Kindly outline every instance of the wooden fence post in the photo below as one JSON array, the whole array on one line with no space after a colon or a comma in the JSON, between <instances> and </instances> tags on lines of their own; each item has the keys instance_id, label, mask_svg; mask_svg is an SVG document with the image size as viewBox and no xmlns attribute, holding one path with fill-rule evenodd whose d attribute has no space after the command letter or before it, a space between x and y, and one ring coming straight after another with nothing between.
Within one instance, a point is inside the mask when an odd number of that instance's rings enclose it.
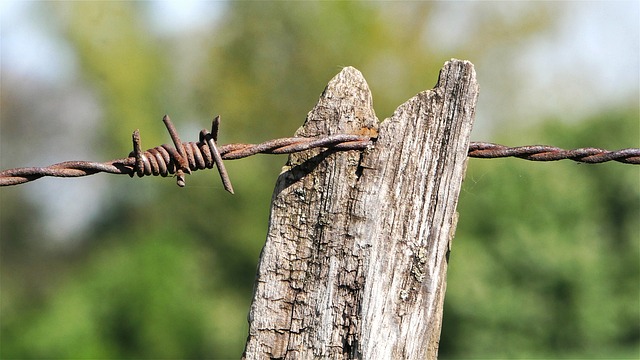
<instances>
[{"instance_id":1,"label":"wooden fence post","mask_svg":"<svg viewBox=\"0 0 640 360\"><path fill-rule=\"evenodd\" d=\"M359 70L347 66L331 80L296 136L318 136L342 133L378 134L374 146L364 151L333 152L316 149L291 155L277 182L273 197L268 235L260 258L253 300L249 316L249 332L244 355L245 359L432 359L437 357L445 289L448 252L457 221L456 205L466 165L467 153L478 91L473 64L467 61L451 60L443 66L436 88L420 93L399 107L391 117L379 124L373 110L371 93Z\"/></svg>"}]
</instances>

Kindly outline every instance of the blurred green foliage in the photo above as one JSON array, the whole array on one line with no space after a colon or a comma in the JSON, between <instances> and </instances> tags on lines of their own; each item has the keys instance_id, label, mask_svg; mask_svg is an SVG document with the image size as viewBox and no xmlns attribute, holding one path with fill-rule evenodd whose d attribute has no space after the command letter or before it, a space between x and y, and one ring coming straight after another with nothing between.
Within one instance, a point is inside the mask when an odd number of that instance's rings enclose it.
<instances>
[{"instance_id":1,"label":"blurred green foliage","mask_svg":"<svg viewBox=\"0 0 640 360\"><path fill-rule=\"evenodd\" d=\"M637 169L621 164L594 166L565 162L551 164L504 160L472 160L469 164L459 203L460 218L450 260L442 338L442 358L470 357L487 358L544 357L593 358L638 357L640 331L640 175ZM638 108L625 111L616 110L570 125L554 121L545 122L536 130L503 136L502 143L523 144L532 139L566 148L574 148L584 144L599 146L614 142L630 147L637 143L639 131Z\"/></svg>"},{"instance_id":2,"label":"blurred green foliage","mask_svg":"<svg viewBox=\"0 0 640 360\"><path fill-rule=\"evenodd\" d=\"M42 245L48 237L37 225L41 215L18 191L2 191L1 229L0 357L4 359L133 358L239 358L247 332L246 321L258 256L266 234L271 191L285 156L259 156L227 164L238 194L232 197L210 184L215 175L197 173L189 177L186 189L179 189L166 179L108 178L112 189L102 212L78 246L64 251ZM538 35L553 26L551 5L540 5L517 21L486 12L463 50L448 53L429 46L421 35L434 13L434 3L393 4L354 2L308 3L286 2L233 2L226 5L219 26L184 35L159 34L149 30L148 3L94 2L90 3L41 3L38 7L75 51L84 81L98 94L104 115L98 141L106 157L130 147L130 130L140 127L144 148L168 141L159 120L164 113L172 114L178 128L207 126L205 120L222 113L221 142L257 142L294 133L316 101L326 82L346 64L359 68L370 83L379 117L384 119L403 101L434 84L443 62L452 57L472 59L493 45L500 46ZM550 357L637 357L639 349L640 184L638 169L620 164L592 166L567 163L542 164L510 160L470 160L459 207L460 219L451 257L441 349L441 358ZM517 134L498 134L497 141L512 145L537 142L567 147L594 146L638 147L638 108L610 111L580 122L549 121ZM189 70L179 71L176 58Z\"/></svg>"}]
</instances>

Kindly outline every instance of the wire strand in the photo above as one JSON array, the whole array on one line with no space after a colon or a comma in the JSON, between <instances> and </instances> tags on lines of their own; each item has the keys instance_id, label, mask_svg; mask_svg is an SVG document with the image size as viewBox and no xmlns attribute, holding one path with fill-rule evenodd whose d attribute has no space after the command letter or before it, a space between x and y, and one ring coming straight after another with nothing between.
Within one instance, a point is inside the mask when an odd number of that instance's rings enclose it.
<instances>
[{"instance_id":1,"label":"wire strand","mask_svg":"<svg viewBox=\"0 0 640 360\"><path fill-rule=\"evenodd\" d=\"M258 144L229 144L220 146L216 144L220 118L216 117L212 123L212 131L201 130L199 142L182 142L168 116L163 119L175 146L165 144L145 151L141 150L139 130L134 131L132 138L134 149L127 158L117 159L105 162L73 161L62 162L45 167L24 167L0 171L0 186L18 185L45 177L80 177L98 173L123 174L131 176L164 176L175 175L179 186L185 186L184 173L189 174L194 171L217 167L226 190L233 194L233 190L222 160L236 160L259 154L289 154L316 148L323 148L334 151L363 150L374 145L375 138L367 136L343 134L312 138L294 137L274 139ZM640 164L640 148L630 148L613 151L596 148L582 148L566 150L561 148L544 145L533 145L512 147L486 142L471 142L468 151L468 157L489 159L511 157L534 161L555 161L568 159L577 162L594 164L612 161L628 164Z\"/></svg>"}]
</instances>

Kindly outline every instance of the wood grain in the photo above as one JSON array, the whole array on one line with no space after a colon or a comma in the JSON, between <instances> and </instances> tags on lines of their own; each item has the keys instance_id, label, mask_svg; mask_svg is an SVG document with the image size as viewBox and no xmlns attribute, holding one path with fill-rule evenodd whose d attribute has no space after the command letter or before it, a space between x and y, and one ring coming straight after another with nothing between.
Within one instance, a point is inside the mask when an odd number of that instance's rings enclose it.
<instances>
[{"instance_id":1,"label":"wood grain","mask_svg":"<svg viewBox=\"0 0 640 360\"><path fill-rule=\"evenodd\" d=\"M373 110L371 93L361 73L352 67L345 68L331 80L296 136L317 136L344 133L366 133L378 136L374 146L364 151L330 152L317 149L291 155L277 182L272 201L269 229L258 267L254 296L249 317L249 332L244 357L248 359L351 359L413 359L436 358L446 283L447 257L457 218L456 207L465 167L478 90L473 65L467 61L451 60L445 64L435 89L418 94L399 107L391 117L379 124Z\"/></svg>"}]
</instances>

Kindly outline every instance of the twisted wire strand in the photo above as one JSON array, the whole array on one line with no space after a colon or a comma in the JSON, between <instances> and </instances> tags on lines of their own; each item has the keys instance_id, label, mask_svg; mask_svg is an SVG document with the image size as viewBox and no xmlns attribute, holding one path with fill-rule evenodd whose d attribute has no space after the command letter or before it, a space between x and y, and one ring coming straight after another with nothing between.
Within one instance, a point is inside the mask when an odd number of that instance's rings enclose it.
<instances>
[{"instance_id":1,"label":"twisted wire strand","mask_svg":"<svg viewBox=\"0 0 640 360\"><path fill-rule=\"evenodd\" d=\"M596 148L582 148L567 150L561 148L544 145L535 145L512 147L491 143L481 142L471 142L469 147L468 156L476 158L492 158L515 157L532 161L554 161L567 159L584 163L601 163L611 161L615 161L628 164L640 164L640 149L636 148L630 148L612 151Z\"/></svg>"},{"instance_id":2,"label":"twisted wire strand","mask_svg":"<svg viewBox=\"0 0 640 360\"><path fill-rule=\"evenodd\" d=\"M142 177L151 175L164 177L175 174L177 169L174 159L178 151L166 144L144 151L142 167L136 167L136 156L104 162L76 161L68 161L55 164L45 167L27 167L11 169L0 171L0 186L16 185L36 180L42 177L81 177L101 172ZM361 150L372 144L370 138L362 136L350 135L336 135L325 138L287 138L277 139L258 144L229 144L218 147L223 160L235 160L258 154L288 154L306 150L317 147L323 147L336 150ZM207 143L184 142L190 171L210 169L215 166Z\"/></svg>"},{"instance_id":3,"label":"twisted wire strand","mask_svg":"<svg viewBox=\"0 0 640 360\"><path fill-rule=\"evenodd\" d=\"M16 185L36 180L43 177L80 177L102 172L114 174L125 174L132 177L176 175L178 186L185 186L184 173L189 174L194 171L217 167L226 190L233 193L233 189L221 160L232 160L244 158L258 154L289 154L315 148L324 148L336 151L363 150L373 145L375 139L368 136L343 134L314 138L294 137L274 139L258 144L229 144L220 146L216 144L219 125L219 116L213 120L211 132L202 129L198 142L182 142L168 116L163 119L175 146L166 144L142 151L140 143L140 136L137 130L133 134L133 151L125 158L102 162L78 161L67 161L44 167L24 167L0 171L0 186ZM511 147L487 142L470 142L468 156L475 158L494 158L515 157L532 161L554 161L566 159L584 163L599 163L613 161L629 164L640 164L640 148L631 148L612 151L596 148L583 148L567 150L556 147L541 145Z\"/></svg>"},{"instance_id":4,"label":"twisted wire strand","mask_svg":"<svg viewBox=\"0 0 640 360\"><path fill-rule=\"evenodd\" d=\"M212 131L202 130L198 142L181 142L173 125L167 115L163 120L174 142L174 146L165 144L141 152L140 136L137 130L132 134L134 149L127 158L117 159L105 162L75 161L62 162L45 167L24 167L0 171L0 186L18 185L45 177L81 177L101 172L141 177L146 176L166 176L175 175L179 186L185 186L184 172L188 174L194 171L217 167L227 191L234 193L221 160L235 160L259 154L289 154L315 148L324 148L338 151L355 150L363 150L374 143L369 136L341 134L317 138L292 137L269 140L259 144L229 144L220 146L216 145L219 117L215 118L212 124Z\"/></svg>"}]
</instances>

